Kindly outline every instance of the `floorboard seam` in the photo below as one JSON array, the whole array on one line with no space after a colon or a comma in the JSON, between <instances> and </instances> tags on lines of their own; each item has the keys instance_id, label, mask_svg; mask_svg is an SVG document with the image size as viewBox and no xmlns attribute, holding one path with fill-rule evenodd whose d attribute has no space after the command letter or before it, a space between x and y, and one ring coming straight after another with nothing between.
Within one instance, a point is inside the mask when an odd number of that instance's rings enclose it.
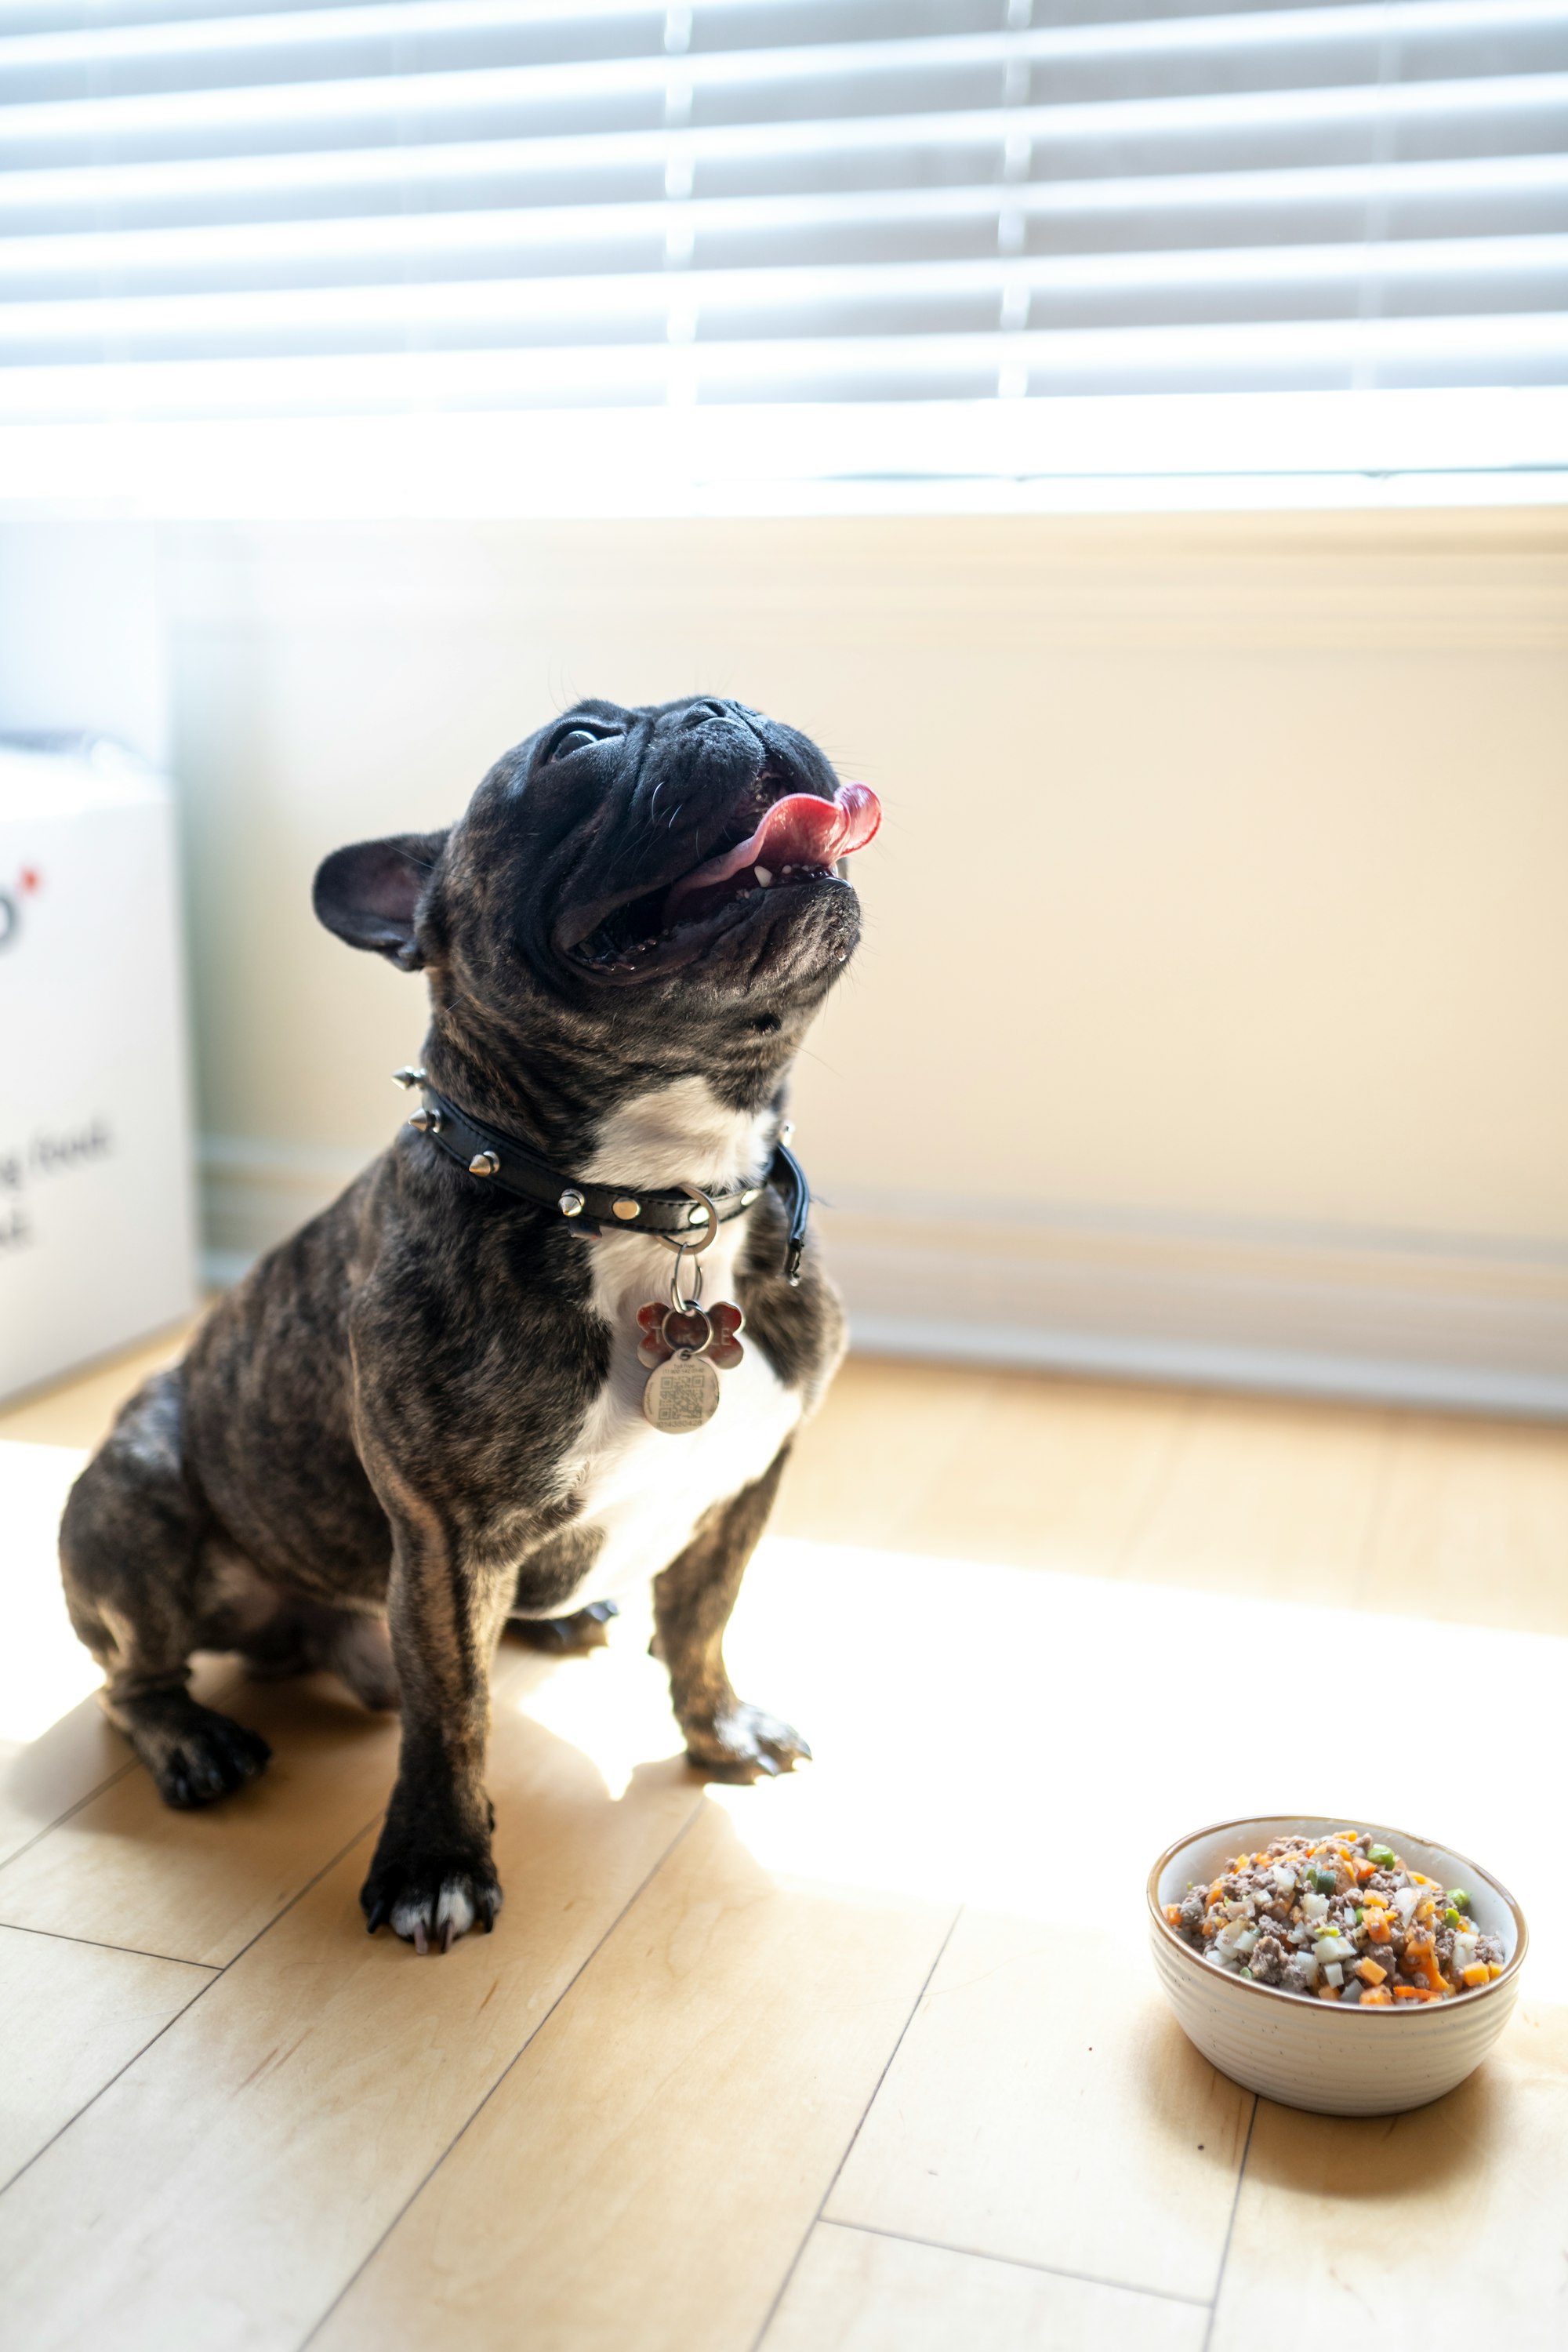
<instances>
[{"instance_id":1,"label":"floorboard seam","mask_svg":"<svg viewBox=\"0 0 1568 2352\"><path fill-rule=\"evenodd\" d=\"M1223 2244L1214 2293L1209 2308L1209 2321L1205 2332L1202 2352L1209 2352L1217 2316L1217 2308L1226 2266L1243 2182L1260 2101L1258 2095L1254 2094L1252 2111L1238 2168L1230 2214Z\"/></svg>"},{"instance_id":2,"label":"floorboard seam","mask_svg":"<svg viewBox=\"0 0 1568 2352\"><path fill-rule=\"evenodd\" d=\"M296 2352L305 2352L381 2250L510 2075L535 2038L565 2000L699 1819L706 1798L700 1792L687 1816L548 2008L538 2020L446 2147L438 2154L375 2241L299 2343Z\"/></svg>"},{"instance_id":3,"label":"floorboard seam","mask_svg":"<svg viewBox=\"0 0 1568 2352\"><path fill-rule=\"evenodd\" d=\"M814 2232L822 2221L825 2210L930 1987L965 1908L961 1903L957 1907L896 2039L788 2267L768 2307L750 2351L759 2352Z\"/></svg>"},{"instance_id":4,"label":"floorboard seam","mask_svg":"<svg viewBox=\"0 0 1568 2352\"><path fill-rule=\"evenodd\" d=\"M237 1960L321 1880L374 1826L379 1814L364 1825L275 1912L221 1967L199 1962L191 1965L212 1968L205 1983L195 1989L191 1998L73 2113L0 2187L0 2197L8 2191L90 2108L220 1981Z\"/></svg>"},{"instance_id":5,"label":"floorboard seam","mask_svg":"<svg viewBox=\"0 0 1568 2352\"><path fill-rule=\"evenodd\" d=\"M0 1873L7 1868L135 1769L139 1759L132 1756L55 1818L40 1826L32 1835L0 1861Z\"/></svg>"},{"instance_id":6,"label":"floorboard seam","mask_svg":"<svg viewBox=\"0 0 1568 2352\"><path fill-rule=\"evenodd\" d=\"M173 1965L204 1969L212 1974L220 1973L223 1964L207 1963L98 1938L72 1935L68 1931L56 1930L0 1918L0 1928L12 1933L37 1936L91 1948L124 1953L133 1957L148 1958Z\"/></svg>"},{"instance_id":7,"label":"floorboard seam","mask_svg":"<svg viewBox=\"0 0 1568 2352\"><path fill-rule=\"evenodd\" d=\"M1108 2278L1025 2257L1001 2253L871 2224L834 2218L824 2218L819 2226L843 2229L966 2257L1082 2283L1113 2291L1153 2297L1208 2312L1212 2307L1207 2298L1144 2284Z\"/></svg>"}]
</instances>

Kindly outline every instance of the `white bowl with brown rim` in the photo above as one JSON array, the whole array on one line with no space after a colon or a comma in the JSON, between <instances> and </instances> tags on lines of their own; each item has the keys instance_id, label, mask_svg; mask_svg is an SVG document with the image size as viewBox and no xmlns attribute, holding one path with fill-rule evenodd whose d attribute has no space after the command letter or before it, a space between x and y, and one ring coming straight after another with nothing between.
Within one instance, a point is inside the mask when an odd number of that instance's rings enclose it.
<instances>
[{"instance_id":1,"label":"white bowl with brown rim","mask_svg":"<svg viewBox=\"0 0 1568 2352\"><path fill-rule=\"evenodd\" d=\"M1326 2114L1363 2116L1401 2112L1433 2102L1464 2080L1484 2058L1511 2014L1529 1937L1524 1915L1511 1895L1482 1866L1446 1847L1384 1824L1356 1822L1413 1869L1470 1895L1469 1916L1504 1948L1504 1971L1488 1985L1439 2001L1367 2010L1286 1992L1236 1975L1205 1960L1167 1921L1163 1906L1180 1902L1193 1883L1209 1884L1235 1855L1265 1850L1275 1839L1300 1834L1318 1839L1346 1826L1345 1817L1271 1816L1219 1822L1167 1846L1148 1874L1147 1894L1154 1965L1184 2032L1217 2069L1242 2085L1284 2105Z\"/></svg>"}]
</instances>

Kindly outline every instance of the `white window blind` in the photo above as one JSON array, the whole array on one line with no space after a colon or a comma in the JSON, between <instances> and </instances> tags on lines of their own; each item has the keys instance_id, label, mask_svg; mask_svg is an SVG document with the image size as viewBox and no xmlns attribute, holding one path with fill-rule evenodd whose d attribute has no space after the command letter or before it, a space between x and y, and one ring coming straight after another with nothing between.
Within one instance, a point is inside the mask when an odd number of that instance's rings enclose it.
<instances>
[{"instance_id":1,"label":"white window blind","mask_svg":"<svg viewBox=\"0 0 1568 2352\"><path fill-rule=\"evenodd\" d=\"M796 469L1048 470L1053 448L1132 471L1177 415L1280 416L1274 464L1310 463L1313 415L1334 462L1397 467L1424 413L1460 417L1484 467L1551 463L1568 381L1568 0L1332 0L1314 7L1218 0L724 0L678 8L621 0L387 0L255 12L217 0L0 0L0 443L39 456L92 427L262 420L696 412L719 446L794 434ZM1415 429L1380 436L1378 396ZM1551 397L1500 409L1502 392ZM0 489L17 491L0 446Z\"/></svg>"}]
</instances>

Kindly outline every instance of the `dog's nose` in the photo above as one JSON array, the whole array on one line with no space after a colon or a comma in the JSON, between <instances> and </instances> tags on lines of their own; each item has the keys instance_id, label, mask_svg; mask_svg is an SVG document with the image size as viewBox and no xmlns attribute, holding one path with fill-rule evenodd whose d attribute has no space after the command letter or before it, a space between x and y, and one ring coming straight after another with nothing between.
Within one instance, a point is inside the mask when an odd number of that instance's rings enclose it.
<instances>
[{"instance_id":1,"label":"dog's nose","mask_svg":"<svg viewBox=\"0 0 1568 2352\"><path fill-rule=\"evenodd\" d=\"M706 698L693 703L685 713L681 723L687 727L700 726L707 719L732 720L743 725L739 713L722 702L715 699Z\"/></svg>"}]
</instances>

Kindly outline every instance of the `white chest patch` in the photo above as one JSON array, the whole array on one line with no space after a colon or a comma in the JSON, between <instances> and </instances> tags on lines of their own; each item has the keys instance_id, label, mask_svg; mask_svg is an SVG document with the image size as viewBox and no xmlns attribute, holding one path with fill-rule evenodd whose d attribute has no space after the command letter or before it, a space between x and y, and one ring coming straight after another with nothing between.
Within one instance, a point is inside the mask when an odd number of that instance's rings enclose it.
<instances>
[{"instance_id":1,"label":"white chest patch","mask_svg":"<svg viewBox=\"0 0 1568 2352\"><path fill-rule=\"evenodd\" d=\"M637 1358L638 1308L668 1297L674 1255L655 1237L618 1233L581 1240L594 1271L594 1307L613 1333L610 1377L585 1418L568 1482L583 1500L582 1523L603 1532L600 1555L579 1592L560 1606L562 1613L646 1580L674 1559L706 1511L763 1475L800 1416L800 1398L782 1385L758 1348L746 1344L742 1363L720 1374L720 1403L711 1420L693 1432L668 1435L653 1428L642 1414L642 1395L649 1374ZM763 1170L773 1144L771 1113L755 1117L725 1109L700 1078L688 1077L632 1102L608 1121L583 1173L592 1180L654 1190L689 1181L706 1188L733 1184ZM734 1265L744 1240L744 1219L725 1224L701 1259L705 1301L734 1298Z\"/></svg>"}]
</instances>

